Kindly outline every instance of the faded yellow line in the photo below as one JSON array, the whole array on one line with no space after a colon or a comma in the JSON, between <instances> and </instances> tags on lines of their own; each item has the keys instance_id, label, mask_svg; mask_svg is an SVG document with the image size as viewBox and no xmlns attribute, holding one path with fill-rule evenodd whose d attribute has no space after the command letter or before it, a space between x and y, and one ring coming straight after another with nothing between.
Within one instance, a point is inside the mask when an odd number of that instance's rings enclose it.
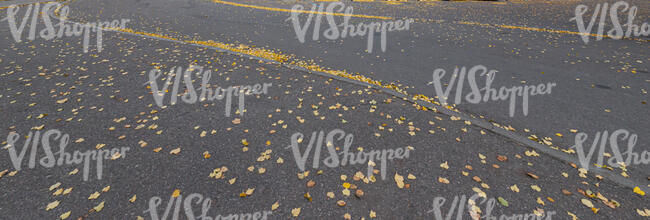
<instances>
[{"instance_id":1,"label":"faded yellow line","mask_svg":"<svg viewBox=\"0 0 650 220\"><path fill-rule=\"evenodd\" d=\"M27 3L23 4L13 5L2 7L0 7L0 9L4 9L16 7L20 7L29 5L33 4L37 4L37 3L41 4L45 4L50 3L59 2L60 0L56 1L39 2Z\"/></svg>"},{"instance_id":2,"label":"faded yellow line","mask_svg":"<svg viewBox=\"0 0 650 220\"><path fill-rule=\"evenodd\" d=\"M211 0L212 2L229 5L241 7L251 8L270 11L288 12L295 13L321 14L328 15L341 16L345 16L367 18L389 20L393 19L392 17L380 16L369 15L351 14L340 13L320 12L316 11L296 10L280 8L277 8L262 6L244 4L225 1L219 0Z\"/></svg>"},{"instance_id":3,"label":"faded yellow line","mask_svg":"<svg viewBox=\"0 0 650 220\"><path fill-rule=\"evenodd\" d=\"M475 22L471 22L459 21L460 22L455 22L460 24L475 25L489 27L493 27L511 29L525 30L529 31L544 32L551 33L566 34L577 35L597 37L607 38L611 38L613 39L614 38L608 35L604 35L589 33L585 33L570 31L541 28L527 27L523 26L505 25L487 24ZM648 42L649 40L642 39L638 38L625 38L628 39L637 41Z\"/></svg>"},{"instance_id":4,"label":"faded yellow line","mask_svg":"<svg viewBox=\"0 0 650 220\"><path fill-rule=\"evenodd\" d=\"M284 54L281 52L247 45L239 44L237 45L218 42L210 40L206 41L188 40L184 40L166 35L139 31L126 28L122 29L118 28L106 28L114 31L127 33L138 36L144 37L148 36L153 37L167 39L172 41L181 42L194 45L202 45L214 47L233 52L239 54L243 54L259 58L276 61L276 62L304 68L308 70L322 72L333 75L338 76L387 88L405 95L408 95L405 90L392 83L387 84L362 75L358 73L350 73L345 70L335 70L323 67L311 61L297 60L294 56ZM432 100L434 99L421 95L417 95L420 99L427 100Z\"/></svg>"}]
</instances>

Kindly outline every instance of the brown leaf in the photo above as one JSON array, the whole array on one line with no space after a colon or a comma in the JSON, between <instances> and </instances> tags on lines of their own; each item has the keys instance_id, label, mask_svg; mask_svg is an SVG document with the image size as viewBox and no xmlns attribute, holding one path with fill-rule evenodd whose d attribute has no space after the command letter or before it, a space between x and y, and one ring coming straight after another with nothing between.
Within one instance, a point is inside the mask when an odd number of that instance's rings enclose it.
<instances>
[{"instance_id":1,"label":"brown leaf","mask_svg":"<svg viewBox=\"0 0 650 220\"><path fill-rule=\"evenodd\" d=\"M532 173L528 172L526 174L530 177L534 179L537 179L540 178L536 175Z\"/></svg>"},{"instance_id":2,"label":"brown leaf","mask_svg":"<svg viewBox=\"0 0 650 220\"><path fill-rule=\"evenodd\" d=\"M359 198L361 198L364 194L364 193L361 189L357 189L355 193L355 196Z\"/></svg>"}]
</instances>

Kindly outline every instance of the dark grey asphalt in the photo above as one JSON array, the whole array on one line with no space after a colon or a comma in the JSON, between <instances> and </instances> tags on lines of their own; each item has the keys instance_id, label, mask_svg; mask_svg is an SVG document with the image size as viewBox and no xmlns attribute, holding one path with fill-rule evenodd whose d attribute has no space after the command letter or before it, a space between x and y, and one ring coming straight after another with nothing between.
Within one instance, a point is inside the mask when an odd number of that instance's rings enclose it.
<instances>
[{"instance_id":1,"label":"dark grey asphalt","mask_svg":"<svg viewBox=\"0 0 650 220\"><path fill-rule=\"evenodd\" d=\"M590 173L583 179L576 168L549 155L527 156L528 147L490 131L440 113L419 110L411 103L377 90L207 48L113 32L104 32L104 49L99 53L91 42L90 53L83 53L80 36L15 43L4 20L0 29L0 78L0 118L3 137L13 131L22 135L17 150L21 150L28 131L56 129L70 135L69 151L95 149L96 144L106 144L103 148L130 147L124 158L104 162L102 180L94 179L95 169L91 165L90 180L82 181L83 165L27 168L29 151L20 171L10 176L14 169L7 149L0 154L0 182L0 219L52 219L70 211L69 219L150 219L149 200L156 195L164 200L157 212L161 213L176 188L184 198L195 192L213 199L209 216L268 211L276 201L280 205L268 219L293 219L291 209L302 208L297 219L341 219L348 212L353 219L369 219L371 210L378 219L435 219L430 211L435 197L445 196L447 209L455 196L472 196L479 187L490 198L504 197L510 206L496 205L493 216L531 213L536 209L557 213L553 218L570 219L569 211L582 219L643 219L636 210L650 209L648 195L642 196L611 180L599 178ZM358 73L385 82L397 82L411 94L435 95L430 74L438 67L452 72L455 66L483 65L499 71L493 87L557 82L550 95L531 97L529 114L509 117L506 101L459 105L457 110L513 127L520 136L552 137L552 145L565 149L573 145L572 128L589 134L590 142L597 131L625 129L639 135L635 152L648 151L648 95L649 71L648 42L610 39L584 44L577 35L492 27L459 23L463 21L578 31L570 18L577 3L596 4L592 1L506 3L464 2L406 3L398 5L379 3L351 3L356 14L417 18L410 31L389 32L387 51L364 52L366 38L360 38L300 43L287 20L289 13L226 5L209 1L113 1L80 0L69 2L73 21L132 19L126 27L138 31L161 34L184 40L206 40L268 48L295 56L293 60L312 60L324 67ZM187 104L182 102L164 109L157 107L146 85L149 70L155 67L187 66L190 62L215 70L210 83L221 86L273 83L268 95L246 97L245 116L224 116L224 102ZM311 132L338 129L354 135L353 147L366 150L414 147L408 159L389 161L386 180L367 183L351 179L358 170L365 174L366 166L352 165L330 168L323 165L302 179L289 145L292 133L304 132L306 146ZM649 164L628 166L631 181L650 185ZM295 1L240 1L241 4L290 9ZM638 6L637 21L647 21L650 5L644 1L627 1ZM581 194L588 190L619 202L621 207L609 208L599 199ZM345 181L364 191L362 198L342 195ZM68 195L54 195L50 187L60 181L62 189L73 188ZM223 179L210 178L211 171L225 165L228 169ZM395 172L403 176L409 187L399 189L394 178ZM270 160L256 161L265 150L271 149ZM590 200L598 210L595 214L581 200ZM256 188L251 196L239 197L248 188ZM48 211L46 206L57 200L59 205ZM105 206L98 212L91 210L103 201ZM88 199L95 191L102 193L97 199ZM335 204L341 199L347 203L343 208ZM250 143L244 153L242 139ZM305 186L310 179L316 182L314 187ZM471 219L467 211L462 211L463 219ZM440 177L449 179L449 184L439 182ZM496 160L499 155L509 158L505 161ZM327 192L333 192L336 198L327 198ZM199 204L192 206L199 216ZM45 155L39 147L38 159ZM373 20L354 18L354 22ZM169 153L180 147L178 155ZM520 192L509 189L516 184ZM449 169L440 168L447 161ZM80 173L68 175L75 168ZM412 173L417 179L406 179ZM309 192L311 201L303 196Z\"/></svg>"}]
</instances>

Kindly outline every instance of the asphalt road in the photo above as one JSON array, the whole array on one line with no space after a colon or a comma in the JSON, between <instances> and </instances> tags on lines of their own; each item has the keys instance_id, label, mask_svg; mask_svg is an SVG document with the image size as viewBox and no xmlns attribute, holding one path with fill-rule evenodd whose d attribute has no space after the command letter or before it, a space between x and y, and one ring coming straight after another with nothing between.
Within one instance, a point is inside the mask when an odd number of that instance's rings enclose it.
<instances>
[{"instance_id":1,"label":"asphalt road","mask_svg":"<svg viewBox=\"0 0 650 220\"><path fill-rule=\"evenodd\" d=\"M405 2L343 2L354 10L348 24L412 20L407 30L387 31L385 52L381 48L382 33L373 34L373 52L367 51L368 34L331 40L324 37L329 24L327 13L310 12L311 7L332 2L246 0L237 2L214 0L167 1L124 0L114 1L77 0L61 2L69 8L68 22L127 21L123 28L103 31L101 52L97 46L97 33L90 33L88 52L84 52L83 37L63 36L48 40L37 36L46 26L41 18L61 14L53 9L40 14L37 23L26 22L20 43L15 41L9 19L0 22L0 127L6 136L0 155L0 219L192 219L208 219L242 214L273 219L445 219L477 218L462 197L484 196L476 201L480 219L533 215L551 219L647 219L650 214L650 157L648 141L649 128L650 53L647 35L629 39L582 39L574 17L577 5L588 5L587 20L597 5L611 1ZM512 117L508 100L454 103L453 107L440 106L432 73L441 67L447 73L440 82L446 87L455 68L481 66L497 71L491 88L554 84L547 94L530 96L527 105L518 97ZM590 162L618 156L611 146L614 142L625 152L632 136L591 145L597 133L618 131L637 135L634 150L641 158L623 168L581 170L574 138L582 131L589 136L583 145L585 151L596 150ZM183 101L193 88L199 97L203 72L170 74L171 67L187 69L190 64L213 72L208 88L250 85L255 94L215 100ZM367 160L342 166L343 156L333 158L329 152L344 153L347 140L336 134L330 146L326 136L336 130L349 136L349 152L408 149L408 157L375 160L375 177L367 177ZM48 157L48 148L57 153L63 144L74 159L74 151L96 153L106 149L124 148L119 155L113 152L99 165L95 160L49 163L60 156ZM151 69L161 69L156 85L160 91L164 80L171 80L161 104L157 103L150 79ZM650 18L649 1L626 1L638 8L634 22L640 26ZM291 19L291 8L300 4L299 25L310 24L301 43ZM324 141L308 152L304 170L300 168L301 155L320 130ZM448 102L473 92L468 81L459 89L452 85ZM309 16L323 16L320 31L314 31L315 21L304 23ZM29 5L21 5L15 17L19 26ZM296 133L305 134L295 153L291 145ZM49 131L62 134L49 137L50 141L35 139ZM341 14L330 14L338 25L346 18ZM485 87L486 77L476 75L478 87ZM28 40L30 28L36 26L36 39ZM16 8L2 8L0 18ZM0 6L31 3L7 1ZM611 22L604 23L605 33L613 27ZM170 105L172 95L177 94L177 103ZM67 144L60 143L66 133ZM435 206L444 197L445 203Z\"/></svg>"}]
</instances>

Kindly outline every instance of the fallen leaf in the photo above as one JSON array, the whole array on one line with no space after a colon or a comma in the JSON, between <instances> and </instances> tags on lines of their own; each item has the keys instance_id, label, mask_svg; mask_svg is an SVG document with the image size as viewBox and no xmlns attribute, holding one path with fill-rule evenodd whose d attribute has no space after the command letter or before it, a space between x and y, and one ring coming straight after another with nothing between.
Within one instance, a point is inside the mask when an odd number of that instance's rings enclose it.
<instances>
[{"instance_id":1,"label":"fallen leaf","mask_svg":"<svg viewBox=\"0 0 650 220\"><path fill-rule=\"evenodd\" d=\"M400 189L404 187L404 177L400 175L397 173L395 173L394 179L397 185Z\"/></svg>"},{"instance_id":2,"label":"fallen leaf","mask_svg":"<svg viewBox=\"0 0 650 220\"><path fill-rule=\"evenodd\" d=\"M440 164L440 168L441 167L445 169L449 169L448 163L446 160L444 163Z\"/></svg>"},{"instance_id":3,"label":"fallen leaf","mask_svg":"<svg viewBox=\"0 0 650 220\"><path fill-rule=\"evenodd\" d=\"M279 207L279 202L277 201L273 204L272 205L271 210L274 211Z\"/></svg>"},{"instance_id":4,"label":"fallen leaf","mask_svg":"<svg viewBox=\"0 0 650 220\"><path fill-rule=\"evenodd\" d=\"M59 201L58 200L53 202L52 202L47 205L46 210L47 211L55 208L59 205Z\"/></svg>"},{"instance_id":5,"label":"fallen leaf","mask_svg":"<svg viewBox=\"0 0 650 220\"><path fill-rule=\"evenodd\" d=\"M536 175L532 173L528 172L526 174L530 177L534 179L538 179L540 178Z\"/></svg>"},{"instance_id":6,"label":"fallen leaf","mask_svg":"<svg viewBox=\"0 0 650 220\"><path fill-rule=\"evenodd\" d=\"M98 205L93 208L96 212L97 212L101 211L104 207L104 201L103 201Z\"/></svg>"},{"instance_id":7,"label":"fallen leaf","mask_svg":"<svg viewBox=\"0 0 650 220\"><path fill-rule=\"evenodd\" d=\"M137 198L138 197L134 194L131 199L128 200L132 203L136 201Z\"/></svg>"},{"instance_id":8,"label":"fallen leaf","mask_svg":"<svg viewBox=\"0 0 650 220\"><path fill-rule=\"evenodd\" d=\"M67 211L69 212L63 213L64 214L60 215L60 219L62 219L62 220L66 219L70 216L71 212L72 211Z\"/></svg>"},{"instance_id":9,"label":"fallen leaf","mask_svg":"<svg viewBox=\"0 0 650 220\"><path fill-rule=\"evenodd\" d=\"M181 191L178 189L174 190L174 191L172 195L173 198L175 198L179 196Z\"/></svg>"},{"instance_id":10,"label":"fallen leaf","mask_svg":"<svg viewBox=\"0 0 650 220\"><path fill-rule=\"evenodd\" d=\"M90 195L88 199L90 200L97 199L100 195L100 193L96 191L95 193L94 191L94 193Z\"/></svg>"},{"instance_id":11,"label":"fallen leaf","mask_svg":"<svg viewBox=\"0 0 650 220\"><path fill-rule=\"evenodd\" d=\"M499 197L498 196L498 200L503 206L507 207L509 206L507 200L503 199L505 198Z\"/></svg>"},{"instance_id":12,"label":"fallen leaf","mask_svg":"<svg viewBox=\"0 0 650 220\"><path fill-rule=\"evenodd\" d=\"M531 185L531 188L538 192L542 191L541 190L541 188L539 186L535 185Z\"/></svg>"},{"instance_id":13,"label":"fallen leaf","mask_svg":"<svg viewBox=\"0 0 650 220\"><path fill-rule=\"evenodd\" d=\"M517 185L516 184L512 186L511 185L510 189L515 192L519 192L519 189Z\"/></svg>"},{"instance_id":14,"label":"fallen leaf","mask_svg":"<svg viewBox=\"0 0 650 220\"><path fill-rule=\"evenodd\" d=\"M633 191L638 194L642 196L646 195L644 194L646 193L642 190L641 190L638 186L634 188Z\"/></svg>"},{"instance_id":15,"label":"fallen leaf","mask_svg":"<svg viewBox=\"0 0 650 220\"><path fill-rule=\"evenodd\" d=\"M301 208L293 208L291 212L294 217L298 217L301 211Z\"/></svg>"},{"instance_id":16,"label":"fallen leaf","mask_svg":"<svg viewBox=\"0 0 650 220\"><path fill-rule=\"evenodd\" d=\"M594 208L594 206L592 202L590 200L586 199L582 198L584 199L581 199L582 204L590 208Z\"/></svg>"}]
</instances>

